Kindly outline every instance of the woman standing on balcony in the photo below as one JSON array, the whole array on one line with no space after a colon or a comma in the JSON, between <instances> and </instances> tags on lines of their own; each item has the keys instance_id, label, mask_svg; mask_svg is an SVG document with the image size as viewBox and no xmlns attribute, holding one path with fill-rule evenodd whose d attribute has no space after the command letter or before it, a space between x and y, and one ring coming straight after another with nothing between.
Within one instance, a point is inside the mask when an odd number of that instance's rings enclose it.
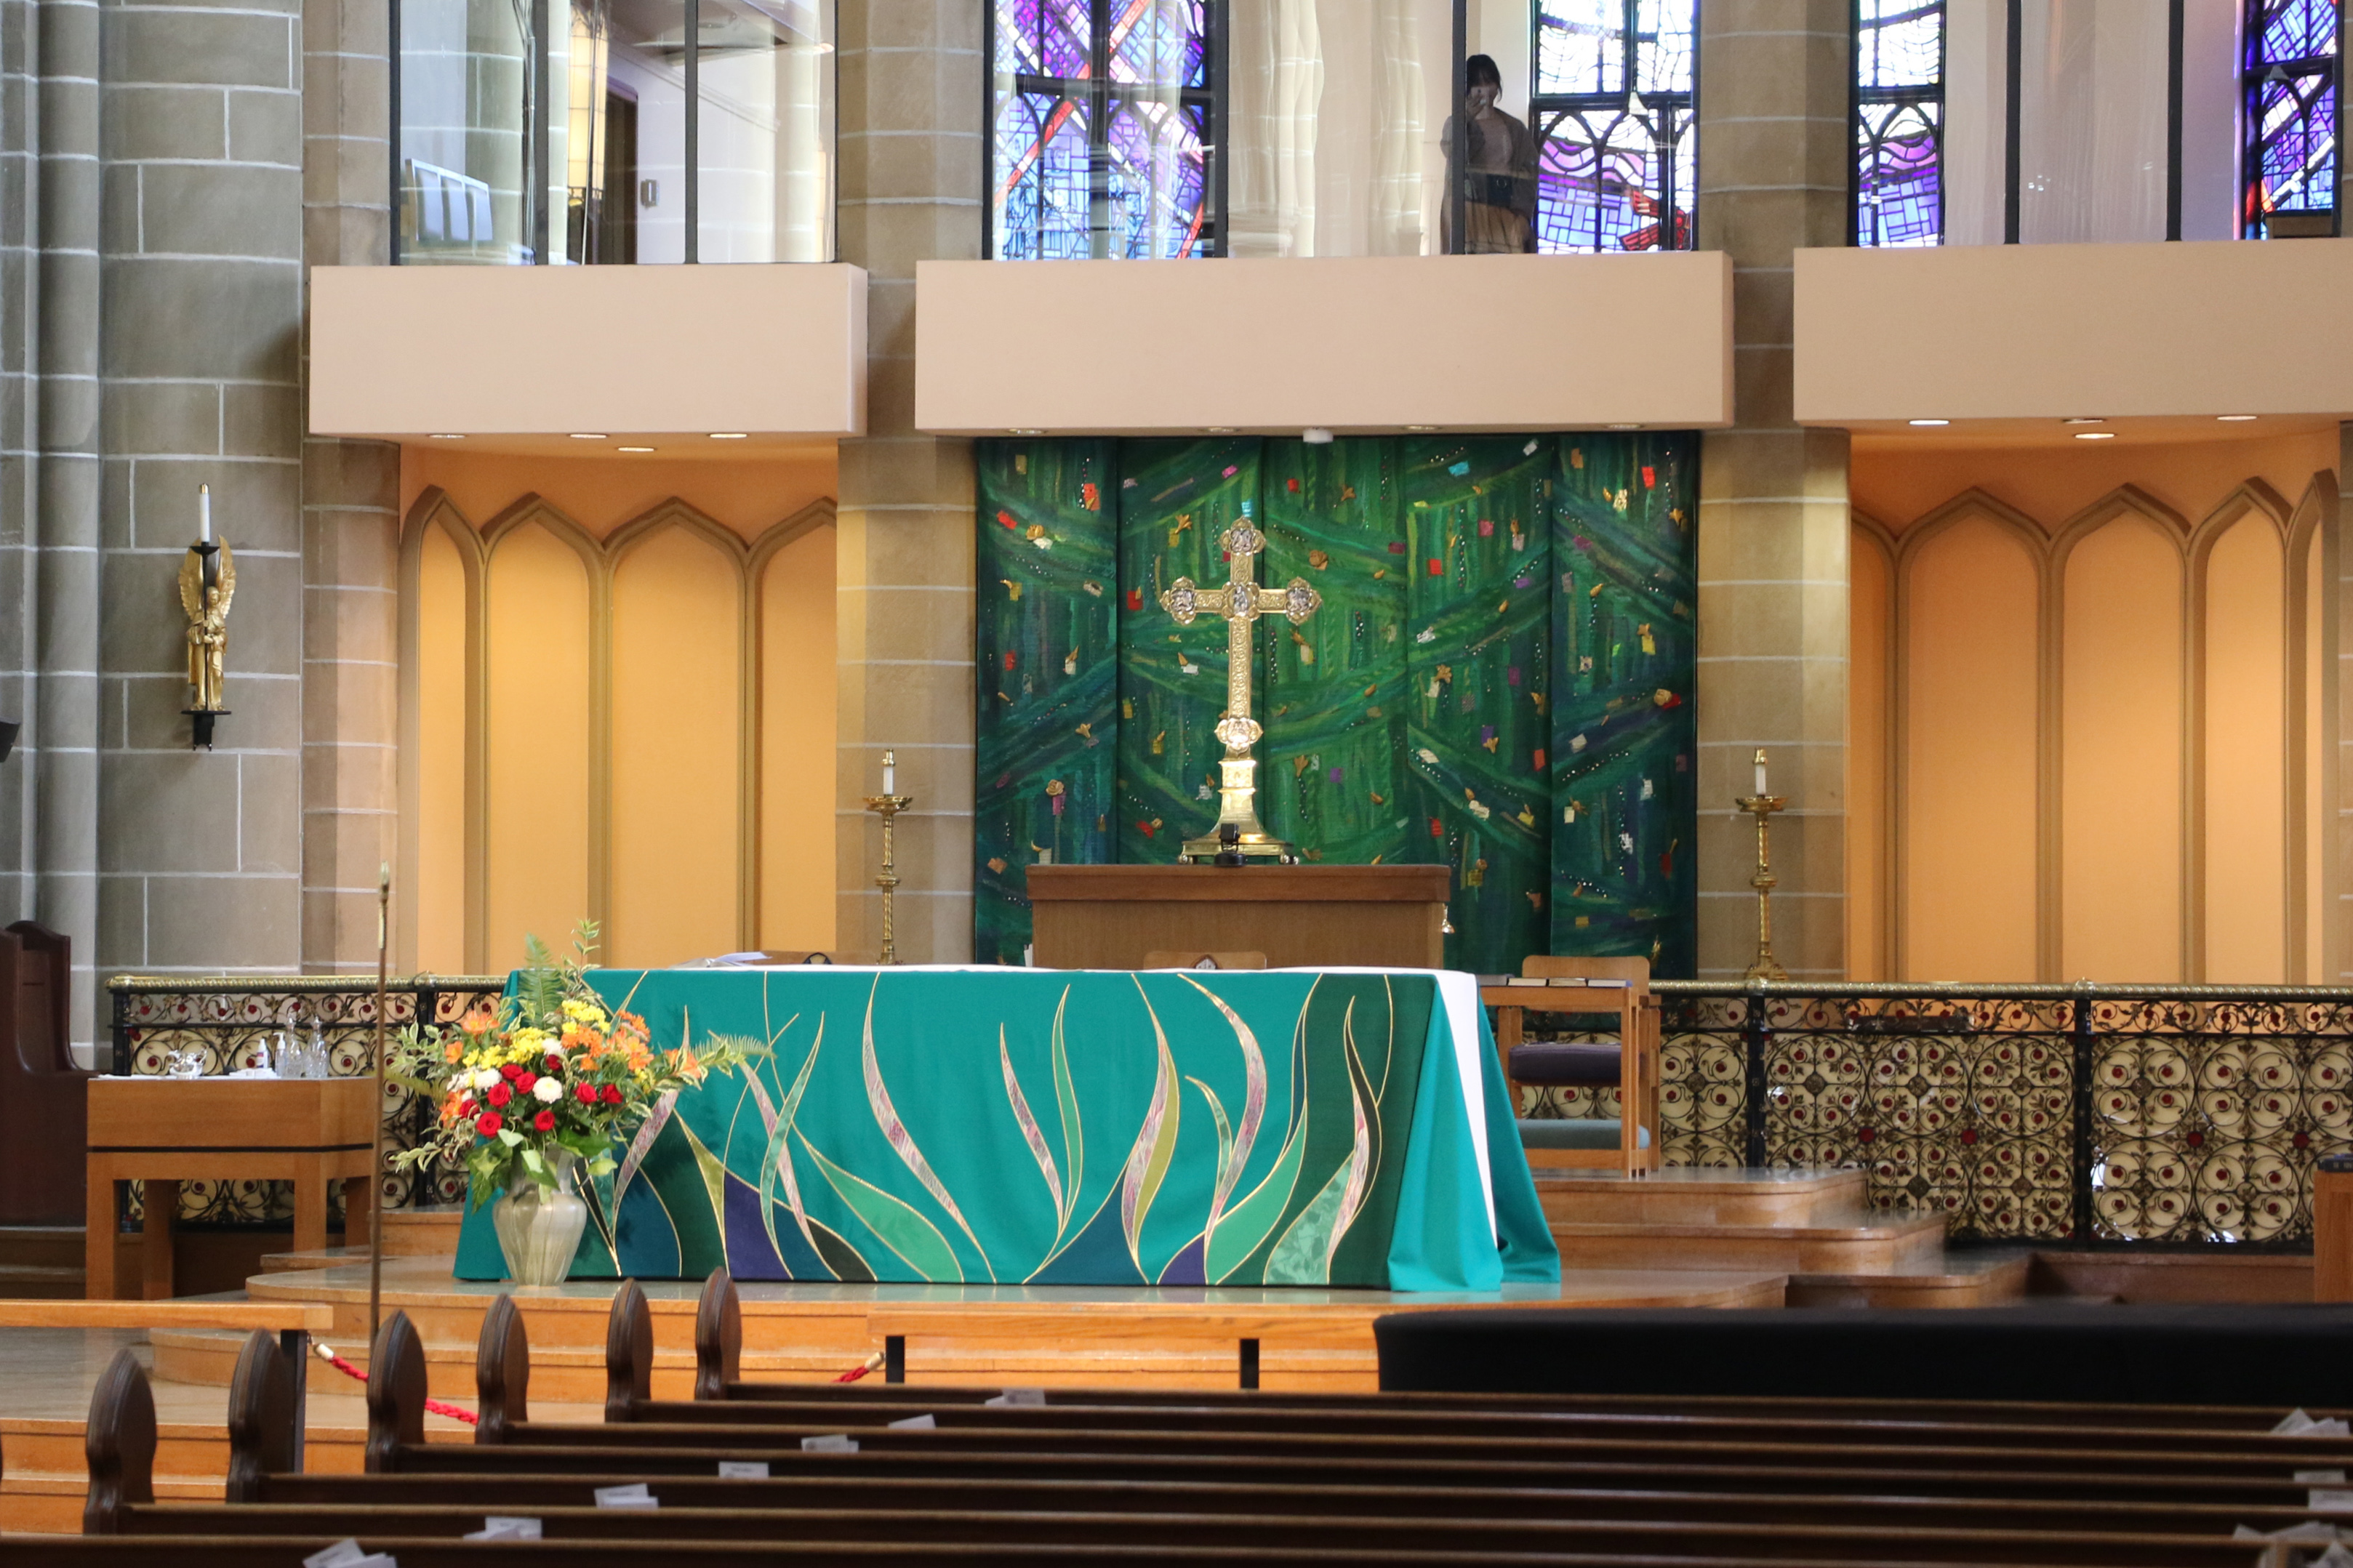
<instances>
[{"instance_id":1,"label":"woman standing on balcony","mask_svg":"<svg viewBox=\"0 0 2353 1568\"><path fill-rule=\"evenodd\" d=\"M1467 130L1461 153L1465 166L1461 177L1464 233L1458 246L1451 232L1451 203L1441 218L1450 254L1517 254L1535 251L1536 147L1528 126L1496 105L1504 84L1494 58L1481 53L1465 61ZM1451 175L1458 154L1456 121L1450 116L1442 135Z\"/></svg>"}]
</instances>

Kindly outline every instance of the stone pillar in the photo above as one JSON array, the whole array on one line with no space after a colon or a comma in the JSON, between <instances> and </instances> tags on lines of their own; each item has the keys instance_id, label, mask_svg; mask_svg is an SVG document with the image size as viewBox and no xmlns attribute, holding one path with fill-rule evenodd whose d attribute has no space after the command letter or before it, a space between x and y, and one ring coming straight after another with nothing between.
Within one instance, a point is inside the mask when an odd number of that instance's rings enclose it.
<instances>
[{"instance_id":1,"label":"stone pillar","mask_svg":"<svg viewBox=\"0 0 2353 1568\"><path fill-rule=\"evenodd\" d=\"M237 10L105 3L103 87L106 136L101 204L103 454L99 559L106 613L99 648L100 970L289 972L300 962L301 542L300 525L301 169L301 19L295 0L252 0ZM184 626L174 581L196 531L198 483L212 486L215 529L234 549L237 578L229 626L226 717L211 753L191 750ZM44 561L69 556L45 540ZM44 312L66 301L44 289ZM61 607L44 589L45 615Z\"/></svg>"},{"instance_id":2,"label":"stone pillar","mask_svg":"<svg viewBox=\"0 0 2353 1568\"><path fill-rule=\"evenodd\" d=\"M972 941L971 866L974 716L974 499L969 442L924 437L913 429L916 261L978 257L981 216L982 9L967 0L841 0L839 20L839 217L842 258L869 271L869 436L840 444L839 534L838 947L870 952L880 948L879 828L860 805L879 790L881 752L896 747L900 792L916 798L896 831L898 955L902 962L968 960Z\"/></svg>"},{"instance_id":3,"label":"stone pillar","mask_svg":"<svg viewBox=\"0 0 2353 1568\"><path fill-rule=\"evenodd\" d=\"M95 1038L92 976L100 961L97 872L100 619L100 21L98 5L82 0L38 0L37 181L38 464L34 531L35 681L19 773L33 781L33 917L71 937L73 945L72 1040L85 1051Z\"/></svg>"},{"instance_id":4,"label":"stone pillar","mask_svg":"<svg viewBox=\"0 0 2353 1568\"><path fill-rule=\"evenodd\" d=\"M37 188L35 0L0 0L0 718L23 719L28 711L35 665L32 542L38 473L37 294L38 232L35 211ZM26 759L21 752L16 761L0 766L0 908L12 920L33 908L31 804Z\"/></svg>"},{"instance_id":5,"label":"stone pillar","mask_svg":"<svg viewBox=\"0 0 2353 1568\"><path fill-rule=\"evenodd\" d=\"M375 964L375 888L381 865L396 859L396 556L399 448L388 443L306 437L301 449L303 570L301 959L307 972L366 973ZM303 0L302 218L304 268L317 265L384 265L389 260L387 7L381 0Z\"/></svg>"},{"instance_id":6,"label":"stone pillar","mask_svg":"<svg viewBox=\"0 0 2353 1568\"><path fill-rule=\"evenodd\" d=\"M1699 555L1700 974L1710 979L1741 973L1755 957L1754 826L1729 802L1751 792L1749 757L1760 745L1771 754L1773 791L1792 800L1773 827L1776 953L1793 977L1836 979L1844 976L1844 835L1849 606L1848 442L1843 432L1804 431L1792 421L1792 250L1846 243L1852 20L1849 0L1711 0L1701 7L1699 244L1729 252L1735 264L1736 426L1705 434L1702 459Z\"/></svg>"}]
</instances>

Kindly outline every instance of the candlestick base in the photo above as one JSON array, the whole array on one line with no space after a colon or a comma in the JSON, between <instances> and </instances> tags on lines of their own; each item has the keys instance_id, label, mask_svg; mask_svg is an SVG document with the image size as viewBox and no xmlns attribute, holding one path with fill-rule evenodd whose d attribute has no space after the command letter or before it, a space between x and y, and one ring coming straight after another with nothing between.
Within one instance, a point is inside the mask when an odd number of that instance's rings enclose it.
<instances>
[{"instance_id":1,"label":"candlestick base","mask_svg":"<svg viewBox=\"0 0 2353 1568\"><path fill-rule=\"evenodd\" d=\"M216 720L229 715L230 710L224 709L192 709L182 711L193 721L192 749L214 750L214 728Z\"/></svg>"}]
</instances>

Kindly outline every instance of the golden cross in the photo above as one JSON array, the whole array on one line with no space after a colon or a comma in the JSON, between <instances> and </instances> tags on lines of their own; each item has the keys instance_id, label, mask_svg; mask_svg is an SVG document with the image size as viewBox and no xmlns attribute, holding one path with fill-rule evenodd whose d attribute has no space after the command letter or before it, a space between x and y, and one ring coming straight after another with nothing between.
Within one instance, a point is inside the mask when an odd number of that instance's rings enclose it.
<instances>
[{"instance_id":1,"label":"golden cross","mask_svg":"<svg viewBox=\"0 0 2353 1568\"><path fill-rule=\"evenodd\" d=\"M1295 849L1268 835L1254 812L1254 762L1250 750L1264 731L1250 716L1251 628L1260 616L1280 614L1296 626L1311 616L1320 605L1320 595L1302 578L1293 578L1284 588L1262 587L1255 582L1256 559L1265 547L1264 536L1253 526L1246 501L1241 520L1223 535L1221 542L1231 563L1228 584L1206 589L1181 576L1159 595L1161 605L1181 626L1188 626L1200 615L1215 616L1228 624L1228 697L1226 711L1214 731L1224 746L1220 816L1210 837L1185 842L1186 859L1212 859L1223 848L1250 858L1295 860ZM1222 837L1229 826L1236 831L1231 842Z\"/></svg>"}]
</instances>

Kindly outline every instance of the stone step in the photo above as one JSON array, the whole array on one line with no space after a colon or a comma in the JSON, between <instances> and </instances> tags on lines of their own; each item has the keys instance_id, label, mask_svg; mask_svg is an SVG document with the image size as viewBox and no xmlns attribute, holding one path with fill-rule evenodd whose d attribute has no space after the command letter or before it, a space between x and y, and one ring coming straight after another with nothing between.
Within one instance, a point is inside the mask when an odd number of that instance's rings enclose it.
<instances>
[{"instance_id":1,"label":"stone step","mask_svg":"<svg viewBox=\"0 0 2353 1568\"><path fill-rule=\"evenodd\" d=\"M1535 1188L1547 1218L1556 1223L1804 1226L1862 1208L1865 1201L1865 1174L1855 1169L1766 1170L1672 1168L1630 1178L1616 1171L1536 1171Z\"/></svg>"},{"instance_id":2,"label":"stone step","mask_svg":"<svg viewBox=\"0 0 2353 1568\"><path fill-rule=\"evenodd\" d=\"M1945 1224L1941 1216L1852 1210L1803 1226L1553 1222L1550 1227L1565 1268L1669 1269L1773 1269L1788 1274L1885 1274L1936 1258L1942 1249Z\"/></svg>"},{"instance_id":3,"label":"stone step","mask_svg":"<svg viewBox=\"0 0 2353 1568\"><path fill-rule=\"evenodd\" d=\"M1787 1301L1789 1306L1948 1308L2001 1305L2024 1300L2033 1253L2022 1247L1947 1252L1885 1271L1794 1273L1788 1282Z\"/></svg>"}]
</instances>

